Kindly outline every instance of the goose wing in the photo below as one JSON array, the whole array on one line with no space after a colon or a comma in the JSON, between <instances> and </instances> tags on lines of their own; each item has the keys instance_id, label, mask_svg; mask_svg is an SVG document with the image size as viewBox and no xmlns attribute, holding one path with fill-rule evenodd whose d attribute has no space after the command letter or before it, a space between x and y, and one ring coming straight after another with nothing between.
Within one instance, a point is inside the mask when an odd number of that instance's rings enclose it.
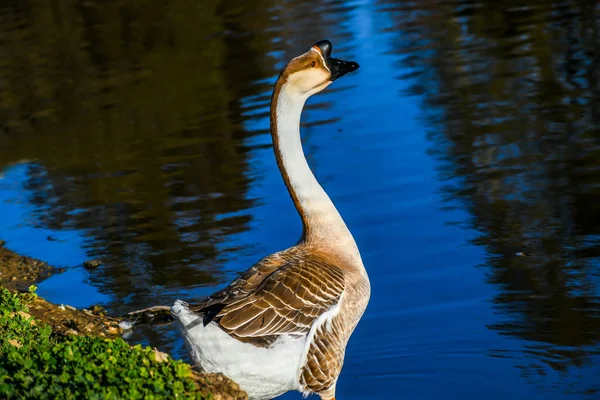
<instances>
[{"instance_id":1,"label":"goose wing","mask_svg":"<svg viewBox=\"0 0 600 400\"><path fill-rule=\"evenodd\" d=\"M314 256L295 250L272 255L260 261L223 290L214 294L196 311L204 315L203 320L204 326L214 320L228 334L242 341L254 343L258 345L267 345L283 334L307 334L318 317L338 304L345 287L344 272L339 268Z\"/></svg>"}]
</instances>

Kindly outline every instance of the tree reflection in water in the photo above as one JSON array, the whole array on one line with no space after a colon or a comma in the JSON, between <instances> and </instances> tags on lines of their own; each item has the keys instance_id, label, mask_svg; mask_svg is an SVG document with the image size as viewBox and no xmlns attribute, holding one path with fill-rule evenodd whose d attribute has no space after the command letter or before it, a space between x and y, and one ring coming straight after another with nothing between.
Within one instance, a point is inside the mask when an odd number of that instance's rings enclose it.
<instances>
[{"instance_id":1,"label":"tree reflection in water","mask_svg":"<svg viewBox=\"0 0 600 400\"><path fill-rule=\"evenodd\" d=\"M489 256L484 266L489 270L489 281L501 289L493 301L503 320L488 328L528 341L527 353L543 364L522 365L525 373L542 372L547 367L560 371L587 364L590 355L599 353L600 327L599 267L600 263L600 82L600 6L594 1L537 1L532 3L479 1L402 1L384 0L379 2L380 9L389 13L397 32L392 43L401 62L415 71L408 77L417 81L410 89L410 94L423 95L433 152L443 163L439 174L446 182L444 193L450 203L468 209L472 216L472 225L480 234L476 243L485 247Z\"/></svg>"}]
</instances>

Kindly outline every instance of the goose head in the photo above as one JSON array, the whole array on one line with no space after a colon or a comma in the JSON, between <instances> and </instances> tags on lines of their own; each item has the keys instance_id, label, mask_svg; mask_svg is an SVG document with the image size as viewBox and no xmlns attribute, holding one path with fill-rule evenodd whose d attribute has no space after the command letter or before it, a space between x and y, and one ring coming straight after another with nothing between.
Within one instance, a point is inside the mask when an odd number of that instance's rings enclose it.
<instances>
[{"instance_id":1,"label":"goose head","mask_svg":"<svg viewBox=\"0 0 600 400\"><path fill-rule=\"evenodd\" d=\"M342 76L359 68L359 66L356 62L337 59L331 57L332 45L330 41L326 40L321 40L313 45L307 52L291 60L282 71L280 78L283 82L287 91L308 97L321 91L334 81Z\"/></svg>"}]
</instances>

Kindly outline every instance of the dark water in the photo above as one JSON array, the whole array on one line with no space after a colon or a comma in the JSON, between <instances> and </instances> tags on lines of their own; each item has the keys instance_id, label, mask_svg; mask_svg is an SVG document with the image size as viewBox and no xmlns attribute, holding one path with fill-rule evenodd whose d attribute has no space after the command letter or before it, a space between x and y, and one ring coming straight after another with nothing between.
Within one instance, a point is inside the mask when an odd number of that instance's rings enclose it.
<instances>
[{"instance_id":1,"label":"dark water","mask_svg":"<svg viewBox=\"0 0 600 400\"><path fill-rule=\"evenodd\" d=\"M335 56L360 62L361 70L340 80L309 102L303 117L304 146L311 166L353 231L371 278L373 294L369 307L350 343L337 395L341 399L599 399L600 391L600 7L593 1L340 1L214 0L28 1L0 1L0 236L10 248L68 269L40 285L40 293L51 300L82 307L101 302L113 313L202 296L220 288L260 257L294 244L302 229L275 165L268 129L268 103L275 76L286 61L323 37L333 41ZM157 346L184 358L180 337L169 326L136 331L128 340ZM105 265L89 272L80 263L89 258L101 259Z\"/></svg>"}]
</instances>

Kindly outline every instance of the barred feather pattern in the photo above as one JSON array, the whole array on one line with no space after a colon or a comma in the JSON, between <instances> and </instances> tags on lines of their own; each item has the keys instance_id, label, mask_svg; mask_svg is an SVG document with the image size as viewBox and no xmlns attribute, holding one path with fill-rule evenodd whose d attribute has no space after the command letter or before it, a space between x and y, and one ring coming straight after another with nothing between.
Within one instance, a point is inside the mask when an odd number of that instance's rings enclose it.
<instances>
[{"instance_id":1,"label":"barred feather pattern","mask_svg":"<svg viewBox=\"0 0 600 400\"><path fill-rule=\"evenodd\" d=\"M364 312L370 297L370 284L366 274L346 272L346 291L341 301L340 312L332 318L331 323L326 323L318 326L307 353L305 362L301 372L300 383L304 392L311 392L318 393L322 399L334 399L336 382L341 372L344 362L346 345Z\"/></svg>"},{"instance_id":2,"label":"barred feather pattern","mask_svg":"<svg viewBox=\"0 0 600 400\"><path fill-rule=\"evenodd\" d=\"M264 347L268 346L280 335L307 335L317 318L337 304L345 288L345 278L344 271L300 247L295 247L269 256L258 262L226 288L214 294L196 311L201 313L204 309L219 304L224 304L222 310L215 315L214 321L231 336L241 341Z\"/></svg>"}]
</instances>

